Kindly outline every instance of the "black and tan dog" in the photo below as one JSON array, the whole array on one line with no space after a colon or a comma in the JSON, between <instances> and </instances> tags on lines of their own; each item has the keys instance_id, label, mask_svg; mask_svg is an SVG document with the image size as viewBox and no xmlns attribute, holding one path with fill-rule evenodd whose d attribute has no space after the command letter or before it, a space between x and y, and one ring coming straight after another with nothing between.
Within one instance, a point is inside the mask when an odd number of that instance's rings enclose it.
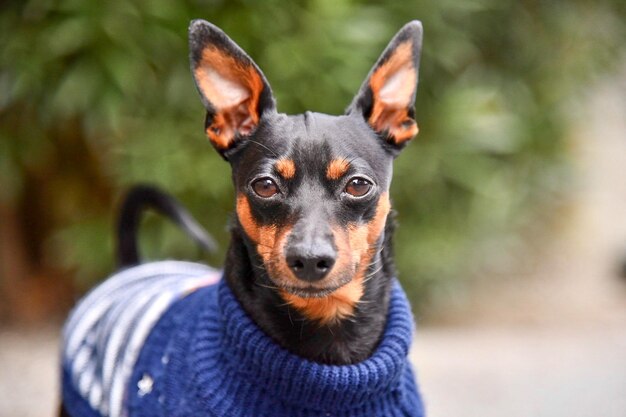
<instances>
[{"instance_id":1,"label":"black and tan dog","mask_svg":"<svg viewBox=\"0 0 626 417\"><path fill-rule=\"evenodd\" d=\"M335 365L357 364L372 355L382 338L387 319L394 275L391 246L393 224L389 194L393 160L418 131L414 111L422 37L421 23L415 21L405 25L393 39L371 71L344 115L334 116L312 112L296 115L278 113L269 83L252 59L219 29L205 20L192 21L189 32L191 69L206 112L205 133L214 147L231 166L236 195L236 211L231 230L232 236L223 272L226 283L245 311L265 334L293 354L317 363Z\"/></svg>"},{"instance_id":2,"label":"black and tan dog","mask_svg":"<svg viewBox=\"0 0 626 417\"><path fill-rule=\"evenodd\" d=\"M320 362L338 364L354 363L366 358L376 346L384 326L393 268L391 256L391 230L389 190L393 159L418 130L414 114L422 31L419 22L409 23L398 33L374 67L344 116L333 116L309 112L294 116L277 113L270 85L254 62L218 28L204 21L194 21L190 28L191 64L195 81L207 111L205 129L211 143L231 165L237 196L235 222L225 267L225 277L238 299L263 330L282 345L298 355Z\"/></svg>"}]
</instances>

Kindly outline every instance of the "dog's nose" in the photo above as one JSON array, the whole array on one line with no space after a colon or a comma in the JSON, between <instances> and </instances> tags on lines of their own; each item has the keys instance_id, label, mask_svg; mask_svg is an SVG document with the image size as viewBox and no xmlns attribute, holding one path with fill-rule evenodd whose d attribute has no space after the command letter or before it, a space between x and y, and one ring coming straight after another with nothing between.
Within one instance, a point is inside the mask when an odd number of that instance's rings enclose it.
<instances>
[{"instance_id":1,"label":"dog's nose","mask_svg":"<svg viewBox=\"0 0 626 417\"><path fill-rule=\"evenodd\" d=\"M331 270L335 262L336 255L334 250L329 246L318 247L316 250L305 250L299 245L294 245L287 250L286 259L288 265L291 270L298 279L309 282L314 282L322 280Z\"/></svg>"}]
</instances>

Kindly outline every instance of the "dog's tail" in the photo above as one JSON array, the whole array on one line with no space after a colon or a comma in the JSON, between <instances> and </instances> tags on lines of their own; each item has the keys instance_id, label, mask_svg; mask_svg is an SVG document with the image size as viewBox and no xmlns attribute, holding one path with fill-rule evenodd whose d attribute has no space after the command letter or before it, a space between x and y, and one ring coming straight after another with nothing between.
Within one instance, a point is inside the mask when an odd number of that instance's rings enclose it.
<instances>
[{"instance_id":1,"label":"dog's tail","mask_svg":"<svg viewBox=\"0 0 626 417\"><path fill-rule=\"evenodd\" d=\"M218 249L216 242L210 235L188 212L176 199L153 186L145 185L139 185L132 188L125 197L122 204L117 224L118 241L117 246L117 262L119 268L128 267L140 263L137 241L137 233L142 213L147 209L152 209L166 216L175 223L202 248L209 252L214 252Z\"/></svg>"}]
</instances>

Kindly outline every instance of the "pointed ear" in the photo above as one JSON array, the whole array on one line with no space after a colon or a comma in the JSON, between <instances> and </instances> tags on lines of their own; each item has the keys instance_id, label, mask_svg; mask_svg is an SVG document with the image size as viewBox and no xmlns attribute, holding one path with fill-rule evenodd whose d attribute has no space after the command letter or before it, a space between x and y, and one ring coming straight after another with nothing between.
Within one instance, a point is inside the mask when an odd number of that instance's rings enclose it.
<instances>
[{"instance_id":1,"label":"pointed ear","mask_svg":"<svg viewBox=\"0 0 626 417\"><path fill-rule=\"evenodd\" d=\"M394 149L399 150L418 133L418 127L414 117L414 105L418 80L418 74L423 32L421 22L413 21L404 26L391 41L371 71L347 111L348 115L356 113L362 115L374 131L381 135Z\"/></svg>"},{"instance_id":2,"label":"pointed ear","mask_svg":"<svg viewBox=\"0 0 626 417\"><path fill-rule=\"evenodd\" d=\"M193 78L207 112L205 126L206 133L213 145L222 155L255 130L263 113L274 109L275 105L270 86L262 73L250 57L219 28L203 20L193 20L189 28L190 61Z\"/></svg>"}]
</instances>

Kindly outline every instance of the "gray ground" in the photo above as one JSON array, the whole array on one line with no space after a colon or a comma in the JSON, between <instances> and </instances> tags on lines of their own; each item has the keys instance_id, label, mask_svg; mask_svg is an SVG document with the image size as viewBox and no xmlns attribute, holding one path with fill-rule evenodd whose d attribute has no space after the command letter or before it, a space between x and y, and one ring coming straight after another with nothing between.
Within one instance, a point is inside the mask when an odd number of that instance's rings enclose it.
<instances>
[{"instance_id":1,"label":"gray ground","mask_svg":"<svg viewBox=\"0 0 626 417\"><path fill-rule=\"evenodd\" d=\"M612 81L589 98L589 105L578 110L580 122L572 146L583 180L575 187L560 229L540 250L542 260L534 269L509 274L501 280L475 283L463 299L442 300L439 321L447 324L420 328L411 357L416 366L430 417L544 417L626 417L626 282L619 282L613 271L620 249L626 253L626 87ZM0 330L0 417L52 417L57 406L57 327L26 331Z\"/></svg>"},{"instance_id":2,"label":"gray ground","mask_svg":"<svg viewBox=\"0 0 626 417\"><path fill-rule=\"evenodd\" d=\"M414 358L418 365L419 377L429 416L434 417L454 416L475 417L626 417L626 333L623 325L570 329L537 327L507 328L469 328L425 329L417 340Z\"/></svg>"}]
</instances>

